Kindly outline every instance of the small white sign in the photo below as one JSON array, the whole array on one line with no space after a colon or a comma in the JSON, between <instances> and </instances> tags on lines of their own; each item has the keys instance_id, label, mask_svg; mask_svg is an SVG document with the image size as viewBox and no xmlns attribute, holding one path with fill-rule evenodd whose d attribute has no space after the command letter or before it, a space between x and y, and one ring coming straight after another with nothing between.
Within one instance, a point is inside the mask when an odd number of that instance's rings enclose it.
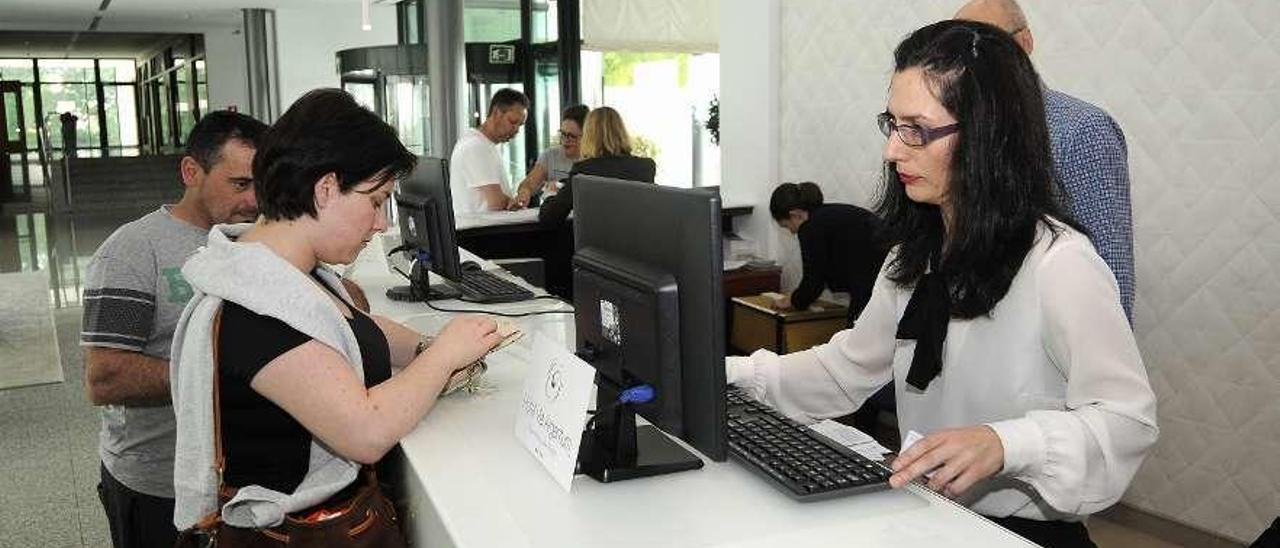
<instances>
[{"instance_id":1,"label":"small white sign","mask_svg":"<svg viewBox=\"0 0 1280 548\"><path fill-rule=\"evenodd\" d=\"M570 491L583 430L588 417L587 413L593 393L595 370L589 365L540 334L536 334L532 343L531 369L527 375L515 426L515 435L520 442L566 491Z\"/></svg>"}]
</instances>

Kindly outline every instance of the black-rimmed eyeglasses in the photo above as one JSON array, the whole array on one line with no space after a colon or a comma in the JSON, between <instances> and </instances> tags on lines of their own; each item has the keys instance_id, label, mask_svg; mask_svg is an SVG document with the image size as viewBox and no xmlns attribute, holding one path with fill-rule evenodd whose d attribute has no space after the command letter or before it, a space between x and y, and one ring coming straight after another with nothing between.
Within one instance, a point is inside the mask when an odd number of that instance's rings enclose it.
<instances>
[{"instance_id":1,"label":"black-rimmed eyeglasses","mask_svg":"<svg viewBox=\"0 0 1280 548\"><path fill-rule=\"evenodd\" d=\"M572 139L575 140L581 138L581 134L567 132L562 130L559 133L561 140L568 140Z\"/></svg>"},{"instance_id":2,"label":"black-rimmed eyeglasses","mask_svg":"<svg viewBox=\"0 0 1280 548\"><path fill-rule=\"evenodd\" d=\"M896 132L899 138L905 145L913 147L922 147L935 140L960 131L958 123L932 128L925 127L914 124L896 124L892 114L884 112L877 115L876 122L882 134L887 138L892 134Z\"/></svg>"}]
</instances>

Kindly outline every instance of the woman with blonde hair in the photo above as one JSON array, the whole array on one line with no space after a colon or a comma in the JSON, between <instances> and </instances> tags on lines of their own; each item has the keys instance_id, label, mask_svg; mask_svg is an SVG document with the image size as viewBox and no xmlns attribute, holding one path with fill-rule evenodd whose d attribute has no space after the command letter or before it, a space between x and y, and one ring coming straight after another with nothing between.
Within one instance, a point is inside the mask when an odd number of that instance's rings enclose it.
<instances>
[{"instance_id":1,"label":"woman with blonde hair","mask_svg":"<svg viewBox=\"0 0 1280 548\"><path fill-rule=\"evenodd\" d=\"M564 186L557 195L544 201L538 218L542 224L555 226L564 222L573 207L572 188L575 175L584 174L642 182L653 183L657 165L652 159L634 156L631 139L619 112L609 107L600 107L587 114L580 147L582 160L575 163Z\"/></svg>"}]
</instances>

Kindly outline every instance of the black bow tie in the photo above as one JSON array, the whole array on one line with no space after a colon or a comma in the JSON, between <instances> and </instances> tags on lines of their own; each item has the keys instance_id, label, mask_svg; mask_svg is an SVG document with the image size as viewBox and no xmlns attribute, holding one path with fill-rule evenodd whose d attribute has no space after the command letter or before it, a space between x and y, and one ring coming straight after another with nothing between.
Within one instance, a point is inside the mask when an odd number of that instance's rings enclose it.
<instances>
[{"instance_id":1,"label":"black bow tie","mask_svg":"<svg viewBox=\"0 0 1280 548\"><path fill-rule=\"evenodd\" d=\"M911 365L906 382L923 392L940 372L942 365L942 351L950 319L951 306L949 289L944 275L935 270L926 274L917 282L898 326L896 338L917 340Z\"/></svg>"}]
</instances>

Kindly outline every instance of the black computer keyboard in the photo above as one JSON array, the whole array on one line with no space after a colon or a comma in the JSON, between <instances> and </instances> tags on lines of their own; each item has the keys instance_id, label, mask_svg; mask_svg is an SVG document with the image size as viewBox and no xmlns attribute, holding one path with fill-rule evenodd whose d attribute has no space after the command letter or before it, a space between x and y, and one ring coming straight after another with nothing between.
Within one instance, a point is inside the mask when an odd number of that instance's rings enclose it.
<instances>
[{"instance_id":1,"label":"black computer keyboard","mask_svg":"<svg viewBox=\"0 0 1280 548\"><path fill-rule=\"evenodd\" d=\"M755 401L732 385L726 393L729 454L749 465L749 469L773 481L792 497L801 501L814 501L886 489L891 471L883 465L869 460L836 442L785 417L766 405Z\"/></svg>"},{"instance_id":2,"label":"black computer keyboard","mask_svg":"<svg viewBox=\"0 0 1280 548\"><path fill-rule=\"evenodd\" d=\"M461 298L468 301L484 303L496 303L520 301L534 299L534 294L526 288L483 270L476 270L472 271L463 271L460 278L454 284L461 293Z\"/></svg>"}]
</instances>

